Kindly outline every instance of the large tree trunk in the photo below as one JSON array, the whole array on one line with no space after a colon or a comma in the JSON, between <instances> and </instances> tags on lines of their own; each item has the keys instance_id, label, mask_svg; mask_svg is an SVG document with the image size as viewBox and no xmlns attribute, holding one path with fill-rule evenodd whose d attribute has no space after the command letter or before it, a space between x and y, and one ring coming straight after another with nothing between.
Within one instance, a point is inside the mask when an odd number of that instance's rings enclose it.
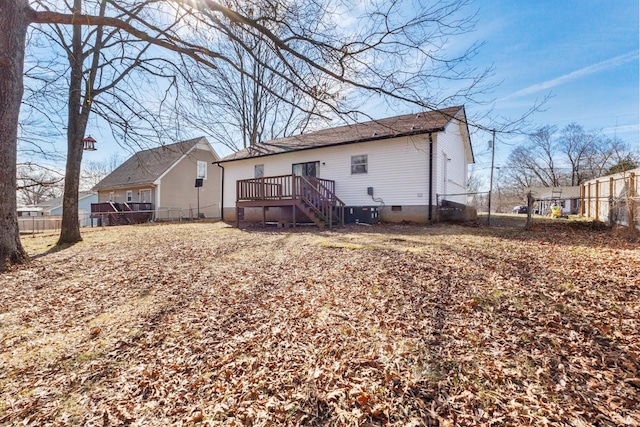
<instances>
[{"instance_id":1,"label":"large tree trunk","mask_svg":"<svg viewBox=\"0 0 640 427\"><path fill-rule=\"evenodd\" d=\"M61 229L58 245L67 244L72 244L82 240L79 221L78 210L78 198L82 153L83 134L72 134L69 129L68 142L68 147L63 198L63 207Z\"/></svg>"},{"instance_id":2,"label":"large tree trunk","mask_svg":"<svg viewBox=\"0 0 640 427\"><path fill-rule=\"evenodd\" d=\"M28 13L30 9L27 0L0 0L0 7L0 271L6 270L12 263L25 263L29 259L21 244L20 240L17 217L17 134L19 113L23 94L23 74L26 34L29 23Z\"/></svg>"},{"instance_id":3,"label":"large tree trunk","mask_svg":"<svg viewBox=\"0 0 640 427\"><path fill-rule=\"evenodd\" d=\"M57 245L72 244L82 240L79 224L78 211L78 197L81 166L83 151L83 140L88 120L91 99L88 94L86 100L87 106L83 105L82 89L83 81L83 67L84 57L82 42L82 27L74 24L70 60L70 80L68 108L67 155L61 229L61 233ZM74 13L81 14L82 0L74 0Z\"/></svg>"}]
</instances>

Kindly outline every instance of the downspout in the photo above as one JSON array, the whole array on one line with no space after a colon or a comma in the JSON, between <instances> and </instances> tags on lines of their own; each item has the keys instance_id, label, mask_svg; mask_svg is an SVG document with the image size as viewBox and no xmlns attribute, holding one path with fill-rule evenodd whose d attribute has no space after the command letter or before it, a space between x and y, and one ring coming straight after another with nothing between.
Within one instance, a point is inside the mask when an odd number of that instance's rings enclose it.
<instances>
[{"instance_id":1,"label":"downspout","mask_svg":"<svg viewBox=\"0 0 640 427\"><path fill-rule=\"evenodd\" d=\"M224 221L224 167L219 163L213 163L215 164L222 169L221 186L221 204L220 208L221 212L221 220Z\"/></svg>"},{"instance_id":2,"label":"downspout","mask_svg":"<svg viewBox=\"0 0 640 427\"><path fill-rule=\"evenodd\" d=\"M428 222L431 223L433 218L433 207L432 203L433 189L433 144L432 133L429 133L429 188L428 195L429 199Z\"/></svg>"}]
</instances>

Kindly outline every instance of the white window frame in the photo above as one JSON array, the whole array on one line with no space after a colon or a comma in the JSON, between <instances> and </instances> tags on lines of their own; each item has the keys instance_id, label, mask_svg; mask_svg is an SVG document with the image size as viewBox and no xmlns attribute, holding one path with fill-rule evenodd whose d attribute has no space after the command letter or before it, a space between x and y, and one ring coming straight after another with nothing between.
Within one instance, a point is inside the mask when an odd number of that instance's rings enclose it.
<instances>
[{"instance_id":1,"label":"white window frame","mask_svg":"<svg viewBox=\"0 0 640 427\"><path fill-rule=\"evenodd\" d=\"M368 174L368 154L362 154L360 155L355 155L351 156L351 175L358 174ZM358 161L360 159L365 161ZM363 171L362 169L363 166Z\"/></svg>"},{"instance_id":2,"label":"white window frame","mask_svg":"<svg viewBox=\"0 0 640 427\"><path fill-rule=\"evenodd\" d=\"M109 202L115 202L115 192L111 191L109 194Z\"/></svg>"},{"instance_id":3,"label":"white window frame","mask_svg":"<svg viewBox=\"0 0 640 427\"><path fill-rule=\"evenodd\" d=\"M126 193L126 202L133 202L133 191L131 190L127 190Z\"/></svg>"},{"instance_id":4,"label":"white window frame","mask_svg":"<svg viewBox=\"0 0 640 427\"><path fill-rule=\"evenodd\" d=\"M198 160L197 165L196 178L201 179L207 180L207 162Z\"/></svg>"}]
</instances>

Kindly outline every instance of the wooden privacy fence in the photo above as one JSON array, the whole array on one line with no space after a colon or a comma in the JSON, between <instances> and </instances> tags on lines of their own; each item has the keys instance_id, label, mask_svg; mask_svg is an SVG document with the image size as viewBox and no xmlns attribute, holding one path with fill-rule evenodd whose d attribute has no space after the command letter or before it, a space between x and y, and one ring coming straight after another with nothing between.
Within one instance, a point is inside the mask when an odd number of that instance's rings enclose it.
<instances>
[{"instance_id":1,"label":"wooden privacy fence","mask_svg":"<svg viewBox=\"0 0 640 427\"><path fill-rule=\"evenodd\" d=\"M581 185L581 198L580 215L606 222L628 226L640 227L640 198L637 193L640 186L640 170L636 170L600 178L586 182Z\"/></svg>"},{"instance_id":2,"label":"wooden privacy fence","mask_svg":"<svg viewBox=\"0 0 640 427\"><path fill-rule=\"evenodd\" d=\"M60 230L61 226L62 218L59 214L54 216L38 216L18 217L18 225L20 233L40 233L46 231L51 231Z\"/></svg>"}]
</instances>

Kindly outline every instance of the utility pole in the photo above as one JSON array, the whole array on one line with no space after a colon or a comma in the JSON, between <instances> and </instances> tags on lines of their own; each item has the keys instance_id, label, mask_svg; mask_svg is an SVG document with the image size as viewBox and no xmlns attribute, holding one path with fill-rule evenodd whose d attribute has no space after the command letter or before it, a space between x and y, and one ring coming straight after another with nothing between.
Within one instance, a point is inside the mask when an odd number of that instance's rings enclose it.
<instances>
[{"instance_id":1,"label":"utility pole","mask_svg":"<svg viewBox=\"0 0 640 427\"><path fill-rule=\"evenodd\" d=\"M495 136L496 132L494 128L492 131L492 141L490 141L491 146L492 150L491 167L490 176L490 187L488 201L488 225L490 225L491 213L491 204L493 185L494 166L495 152Z\"/></svg>"}]
</instances>

